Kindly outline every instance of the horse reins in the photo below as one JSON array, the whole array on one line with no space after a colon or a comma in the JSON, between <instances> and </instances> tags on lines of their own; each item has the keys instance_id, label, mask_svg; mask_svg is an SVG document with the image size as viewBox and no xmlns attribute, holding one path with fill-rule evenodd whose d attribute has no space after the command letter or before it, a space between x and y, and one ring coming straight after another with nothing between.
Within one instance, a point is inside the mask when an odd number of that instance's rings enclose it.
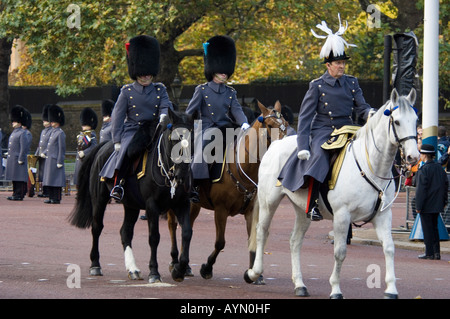
<instances>
[{"instance_id":1,"label":"horse reins","mask_svg":"<svg viewBox=\"0 0 450 319\"><path fill-rule=\"evenodd\" d=\"M361 167L356 157L355 151L353 147L352 150L354 159L362 177L378 192L377 200L373 211L369 218L360 225L353 223L353 226L360 227L370 222L374 218L380 207L384 193L391 183L393 179L399 177L404 176L404 163L405 161L402 154L402 162L401 169L398 176L394 177L394 176L387 178L378 176L373 170L370 160L367 148L367 139L366 137L365 150L365 154L368 166L373 175L383 180L388 180L389 182L384 189L378 186L374 181L369 178L365 172ZM402 143L408 140L413 139L417 140L417 136L407 136L401 139L399 138L393 122L392 112L398 108L398 105L391 110L389 110L389 121L388 132L390 132L391 127L397 144L399 145L397 147L403 155L403 148ZM398 187L397 194L389 205L387 205L383 208L382 206L381 212L387 207L395 200L398 195L400 188L400 182ZM382 153L376 145L372 131L372 136L374 145L378 152ZM351 139L349 147L352 147L353 139ZM368 127L365 128L368 130Z\"/></svg>"}]
</instances>

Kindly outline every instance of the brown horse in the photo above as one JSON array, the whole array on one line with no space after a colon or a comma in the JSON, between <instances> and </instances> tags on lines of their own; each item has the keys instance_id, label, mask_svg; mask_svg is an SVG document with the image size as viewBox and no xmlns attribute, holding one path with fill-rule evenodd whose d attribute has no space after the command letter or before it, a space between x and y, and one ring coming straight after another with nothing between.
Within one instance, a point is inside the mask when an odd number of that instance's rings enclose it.
<instances>
[{"instance_id":1,"label":"brown horse","mask_svg":"<svg viewBox=\"0 0 450 319\"><path fill-rule=\"evenodd\" d=\"M202 207L214 211L216 234L214 250L208 258L207 263L202 265L200 273L203 278L210 279L213 275L212 269L218 255L225 246L225 233L227 218L239 214L244 215L246 222L247 232L250 236L252 220L252 213L256 195L258 174L259 162L272 141L286 136L288 124L281 115L281 105L278 100L273 109L267 108L258 101L258 106L262 113L253 123L251 129L247 130L243 135L238 137L234 145L234 153L227 152L222 175L219 181L213 183L204 179L199 186L199 195L200 203L191 203L190 216L192 226ZM168 224L172 242L171 256L173 260L172 264L178 264L178 251L176 237L177 220L170 210L168 216ZM250 265L253 265L254 254L250 254ZM192 275L189 267L186 275ZM230 158L230 154L235 156Z\"/></svg>"}]
</instances>

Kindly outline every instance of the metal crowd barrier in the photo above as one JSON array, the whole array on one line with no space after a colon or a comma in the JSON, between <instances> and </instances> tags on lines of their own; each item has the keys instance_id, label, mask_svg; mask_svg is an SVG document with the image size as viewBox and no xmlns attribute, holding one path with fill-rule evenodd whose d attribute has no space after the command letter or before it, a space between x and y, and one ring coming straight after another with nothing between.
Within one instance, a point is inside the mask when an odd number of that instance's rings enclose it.
<instances>
[{"instance_id":1,"label":"metal crowd barrier","mask_svg":"<svg viewBox=\"0 0 450 319\"><path fill-rule=\"evenodd\" d=\"M415 205L415 197L416 187L406 186L406 228L409 229L409 224L413 225L417 214L416 212ZM443 220L446 227L446 228L450 228L450 192L448 192L448 202L449 204L445 207L445 211L441 215Z\"/></svg>"}]
</instances>

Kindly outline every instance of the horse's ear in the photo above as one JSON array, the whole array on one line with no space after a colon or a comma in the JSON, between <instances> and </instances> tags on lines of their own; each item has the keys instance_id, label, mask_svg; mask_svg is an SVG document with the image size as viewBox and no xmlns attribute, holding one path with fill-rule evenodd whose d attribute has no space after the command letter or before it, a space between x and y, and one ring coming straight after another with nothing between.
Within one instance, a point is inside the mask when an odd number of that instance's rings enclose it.
<instances>
[{"instance_id":1,"label":"horse's ear","mask_svg":"<svg viewBox=\"0 0 450 319\"><path fill-rule=\"evenodd\" d=\"M267 108L258 100L257 102L258 106L262 113L263 113L267 112Z\"/></svg>"},{"instance_id":2,"label":"horse's ear","mask_svg":"<svg viewBox=\"0 0 450 319\"><path fill-rule=\"evenodd\" d=\"M279 112L281 112L282 107L280 102L281 101L277 100L274 106L274 109Z\"/></svg>"},{"instance_id":3,"label":"horse's ear","mask_svg":"<svg viewBox=\"0 0 450 319\"><path fill-rule=\"evenodd\" d=\"M408 102L409 101L411 106L413 106L415 104L417 93L416 95L416 91L413 87L407 97Z\"/></svg>"},{"instance_id":4,"label":"horse's ear","mask_svg":"<svg viewBox=\"0 0 450 319\"><path fill-rule=\"evenodd\" d=\"M390 100L394 106L396 105L399 97L397 90L394 88L391 93Z\"/></svg>"}]
</instances>

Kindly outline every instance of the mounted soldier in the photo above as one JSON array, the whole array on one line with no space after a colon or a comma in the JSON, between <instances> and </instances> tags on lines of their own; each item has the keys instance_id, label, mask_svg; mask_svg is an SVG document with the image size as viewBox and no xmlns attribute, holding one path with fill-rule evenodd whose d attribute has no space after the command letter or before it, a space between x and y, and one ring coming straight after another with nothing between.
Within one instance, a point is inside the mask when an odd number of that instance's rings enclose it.
<instances>
[{"instance_id":1,"label":"mounted soldier","mask_svg":"<svg viewBox=\"0 0 450 319\"><path fill-rule=\"evenodd\" d=\"M327 38L320 53L327 70L321 77L310 82L309 87L301 106L298 119L297 140L297 151L291 155L280 173L279 178L283 186L292 191L302 188L308 188L309 192L307 210L308 217L314 220L321 220L322 216L317 208L320 186L327 177L330 165L329 152L321 147L329 138L333 131L347 125L352 125L352 111L356 112L357 116L367 120L371 107L365 100L356 77L344 74L346 62L350 57L345 53L345 47L356 45L349 44L341 37L347 28L347 24L343 27L339 18L340 28L334 35L324 21L316 26L329 36L319 36L312 30L313 35L318 38Z\"/></svg>"},{"instance_id":2,"label":"mounted soldier","mask_svg":"<svg viewBox=\"0 0 450 319\"><path fill-rule=\"evenodd\" d=\"M135 81L122 87L121 92L115 105L111 117L111 125L112 141L114 144L114 151L101 171L100 176L104 178L114 179L114 186L111 192L111 196L117 200L122 200L123 194L124 176L128 167L128 162L127 149L133 137L140 127L148 122L152 122L159 119L161 121L167 116L169 108L173 108L165 87L162 83L154 83L153 81L159 71L160 49L159 43L155 38L145 35L141 35L133 38L126 44L128 71L131 79Z\"/></svg>"},{"instance_id":3,"label":"mounted soldier","mask_svg":"<svg viewBox=\"0 0 450 319\"><path fill-rule=\"evenodd\" d=\"M227 80L231 77L235 70L236 56L236 49L234 40L227 36L214 36L204 43L204 73L208 82L197 86L186 110L186 113L191 114L199 113L201 117L201 134L197 134L203 139L196 144L194 155L194 160L192 167L194 181L194 185L198 185L200 180L210 180L209 165L212 161L205 160L203 151L208 144L212 142L212 135L217 139L219 129L225 143L226 131L227 128L241 127L244 131L250 127L247 119L240 104L237 99L237 93L235 89L226 85ZM198 196L195 190L192 195L192 200L198 203ZM222 147L222 143L216 146Z\"/></svg>"}]
</instances>

